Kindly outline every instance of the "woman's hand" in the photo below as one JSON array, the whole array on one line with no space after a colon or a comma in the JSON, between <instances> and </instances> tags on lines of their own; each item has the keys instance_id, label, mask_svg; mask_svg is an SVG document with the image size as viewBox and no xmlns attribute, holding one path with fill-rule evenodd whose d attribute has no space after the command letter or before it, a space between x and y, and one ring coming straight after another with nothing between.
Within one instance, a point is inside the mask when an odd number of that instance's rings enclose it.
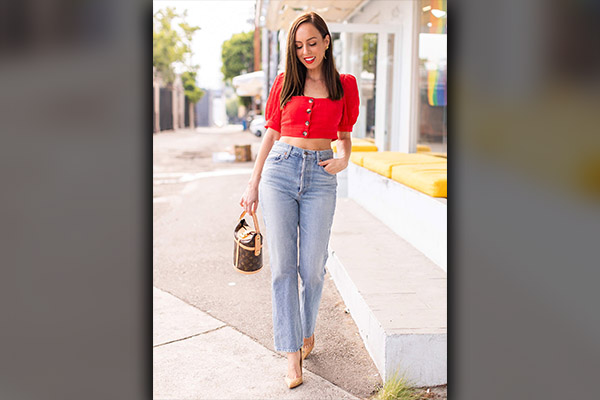
<instances>
[{"instance_id":1,"label":"woman's hand","mask_svg":"<svg viewBox=\"0 0 600 400\"><path fill-rule=\"evenodd\" d=\"M321 161L320 160L319 165L323 166L326 171L327 172L331 174L336 174L341 171L345 169L348 165L348 161L343 158L332 158L327 160Z\"/></svg>"},{"instance_id":2,"label":"woman's hand","mask_svg":"<svg viewBox=\"0 0 600 400\"><path fill-rule=\"evenodd\" d=\"M258 187L249 183L245 191L240 200L240 205L247 213L251 215L257 211L258 205Z\"/></svg>"}]
</instances>

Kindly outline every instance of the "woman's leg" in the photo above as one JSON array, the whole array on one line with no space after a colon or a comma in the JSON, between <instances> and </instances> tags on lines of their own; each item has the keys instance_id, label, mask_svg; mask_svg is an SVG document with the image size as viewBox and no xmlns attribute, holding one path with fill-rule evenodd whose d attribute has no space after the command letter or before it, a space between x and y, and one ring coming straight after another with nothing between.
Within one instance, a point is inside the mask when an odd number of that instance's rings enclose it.
<instances>
[{"instance_id":1,"label":"woman's leg","mask_svg":"<svg viewBox=\"0 0 600 400\"><path fill-rule=\"evenodd\" d=\"M328 246L336 203L337 181L335 176L315 169L311 178L310 189L303 193L300 202L299 233L299 272L301 277L300 298L300 310L302 318L303 338L311 338L314 332L319 307L324 283L325 267L328 256Z\"/></svg>"},{"instance_id":2,"label":"woman's leg","mask_svg":"<svg viewBox=\"0 0 600 400\"><path fill-rule=\"evenodd\" d=\"M298 288L297 252L298 228L298 202L284 190L274 185L261 183L259 193L266 230L266 245L269 251L272 282L272 304L274 339L275 351L298 352L303 343Z\"/></svg>"}]
</instances>

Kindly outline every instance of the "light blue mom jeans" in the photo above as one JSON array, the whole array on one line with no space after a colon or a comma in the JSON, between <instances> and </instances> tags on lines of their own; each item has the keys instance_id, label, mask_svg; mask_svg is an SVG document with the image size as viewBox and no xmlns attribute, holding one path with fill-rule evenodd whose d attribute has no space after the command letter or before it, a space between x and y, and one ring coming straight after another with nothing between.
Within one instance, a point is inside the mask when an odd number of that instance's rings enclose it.
<instances>
[{"instance_id":1,"label":"light blue mom jeans","mask_svg":"<svg viewBox=\"0 0 600 400\"><path fill-rule=\"evenodd\" d=\"M259 202L262 206L264 223L266 228L266 245L269 250L272 281L272 304L274 339L275 351L296 352L303 346L303 338L310 338L314 332L326 271L325 266L328 255L328 245L336 203L337 185L337 175L329 173L317 163L334 157L331 149L320 151L306 150L280 141L276 141L267 157L263 169L259 186ZM301 278L300 290L298 290L298 272Z\"/></svg>"}]
</instances>

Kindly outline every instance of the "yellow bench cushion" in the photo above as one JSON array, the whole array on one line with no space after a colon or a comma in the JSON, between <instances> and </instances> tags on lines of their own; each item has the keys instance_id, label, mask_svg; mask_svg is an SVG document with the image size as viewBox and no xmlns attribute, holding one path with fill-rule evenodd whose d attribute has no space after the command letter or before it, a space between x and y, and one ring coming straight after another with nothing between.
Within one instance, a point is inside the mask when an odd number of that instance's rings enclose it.
<instances>
[{"instance_id":1,"label":"yellow bench cushion","mask_svg":"<svg viewBox=\"0 0 600 400\"><path fill-rule=\"evenodd\" d=\"M417 152L420 153L427 152L431 152L431 147L427 145L419 144L417 144Z\"/></svg>"},{"instance_id":2,"label":"yellow bench cushion","mask_svg":"<svg viewBox=\"0 0 600 400\"><path fill-rule=\"evenodd\" d=\"M398 165L439 164L446 163L446 160L436 157L415 153L409 153L387 151L383 152L379 152L363 153L361 166L386 177L391 178L392 167Z\"/></svg>"},{"instance_id":3,"label":"yellow bench cushion","mask_svg":"<svg viewBox=\"0 0 600 400\"><path fill-rule=\"evenodd\" d=\"M391 178L396 181L419 191L433 197L447 197L447 163L431 163L433 164L410 165L397 165L392 167Z\"/></svg>"},{"instance_id":4,"label":"yellow bench cushion","mask_svg":"<svg viewBox=\"0 0 600 400\"><path fill-rule=\"evenodd\" d=\"M361 152L370 151L374 152L378 150L377 146L376 146L371 142L367 140L360 138L352 138L352 147L351 152ZM336 145L337 141L332 141L331 148L332 146L333 151L337 153L337 147Z\"/></svg>"},{"instance_id":5,"label":"yellow bench cushion","mask_svg":"<svg viewBox=\"0 0 600 400\"><path fill-rule=\"evenodd\" d=\"M420 152L420 154L424 154L432 156L434 156L447 159L447 153L445 152L433 152L430 151L426 152Z\"/></svg>"},{"instance_id":6,"label":"yellow bench cushion","mask_svg":"<svg viewBox=\"0 0 600 400\"><path fill-rule=\"evenodd\" d=\"M447 159L447 153L445 152L429 152L428 155L430 155L438 157L445 158Z\"/></svg>"},{"instance_id":7,"label":"yellow bench cushion","mask_svg":"<svg viewBox=\"0 0 600 400\"><path fill-rule=\"evenodd\" d=\"M356 152L352 151L350 157L350 161L360 166L363 166L363 160L364 156L369 154L373 154L376 152L368 151L358 151Z\"/></svg>"}]
</instances>

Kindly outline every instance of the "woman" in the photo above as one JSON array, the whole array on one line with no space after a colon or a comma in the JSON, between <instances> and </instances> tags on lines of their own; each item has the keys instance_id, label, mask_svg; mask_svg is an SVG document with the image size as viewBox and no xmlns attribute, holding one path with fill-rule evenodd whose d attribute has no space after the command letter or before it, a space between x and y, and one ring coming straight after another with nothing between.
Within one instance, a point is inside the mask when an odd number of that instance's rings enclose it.
<instances>
[{"instance_id":1,"label":"woman","mask_svg":"<svg viewBox=\"0 0 600 400\"><path fill-rule=\"evenodd\" d=\"M324 280L328 244L336 204L337 174L347 167L351 150L351 130L358 116L359 99L356 79L351 75L341 75L337 72L333 58L331 38L326 24L318 14L309 12L296 19L288 32L285 72L278 75L269 94L265 113L267 130L258 153L251 178L239 204L250 214L256 211L260 195L267 235L266 243L269 248L272 280L272 303L275 351L287 351L288 370L285 380L290 389L302 383L302 359L308 355L314 346L314 331ZM339 158L334 158L330 143L336 139ZM301 278L300 294L298 292L298 272Z\"/></svg>"}]
</instances>

